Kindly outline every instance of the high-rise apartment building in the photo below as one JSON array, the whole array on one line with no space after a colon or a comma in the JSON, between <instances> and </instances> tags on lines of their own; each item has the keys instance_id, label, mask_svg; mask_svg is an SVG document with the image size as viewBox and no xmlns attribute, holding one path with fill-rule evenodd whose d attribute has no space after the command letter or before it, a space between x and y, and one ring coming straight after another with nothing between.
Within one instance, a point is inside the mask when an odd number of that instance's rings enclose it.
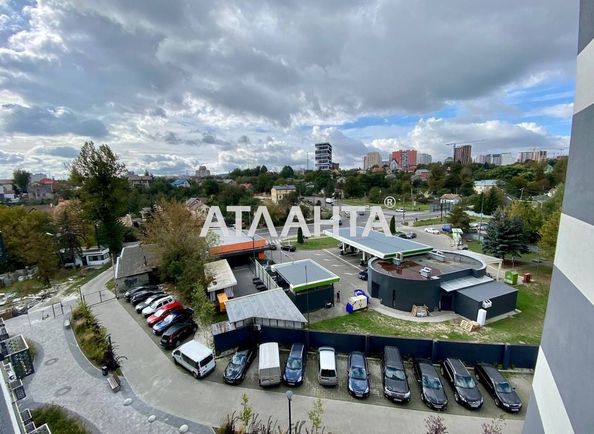
<instances>
[{"instance_id":1,"label":"high-rise apartment building","mask_svg":"<svg viewBox=\"0 0 594 434\"><path fill-rule=\"evenodd\" d=\"M332 145L329 143L319 143L315 145L315 164L316 170L333 170L332 155Z\"/></svg>"},{"instance_id":2,"label":"high-rise apartment building","mask_svg":"<svg viewBox=\"0 0 594 434\"><path fill-rule=\"evenodd\" d=\"M453 156L454 162L459 162L464 165L472 163L472 158L471 154L472 150L472 145L463 145L461 146L454 146L454 154Z\"/></svg>"},{"instance_id":3,"label":"high-rise apartment building","mask_svg":"<svg viewBox=\"0 0 594 434\"><path fill-rule=\"evenodd\" d=\"M204 178L210 176L210 170L207 169L206 166L202 165L204 166L199 166L199 169L195 172L195 176L198 178Z\"/></svg>"},{"instance_id":4,"label":"high-rise apartment building","mask_svg":"<svg viewBox=\"0 0 594 434\"><path fill-rule=\"evenodd\" d=\"M589 375L594 357L594 287L589 271L594 261L594 180L592 174L594 123L594 89L592 85L592 70L594 63L594 0L580 0L580 23L576 71L577 75L570 149L562 213L560 220L552 278L542 337L532 385L532 395L528 406L523 429L523 434L560 433L592 433L594 425L594 413L592 405L594 386L594 376Z\"/></svg>"},{"instance_id":5,"label":"high-rise apartment building","mask_svg":"<svg viewBox=\"0 0 594 434\"><path fill-rule=\"evenodd\" d=\"M417 156L417 164L426 164L424 165L431 164L432 162L432 157L430 154L424 153L418 153Z\"/></svg>"},{"instance_id":6,"label":"high-rise apartment building","mask_svg":"<svg viewBox=\"0 0 594 434\"><path fill-rule=\"evenodd\" d=\"M531 150L533 151L520 152L518 155L518 161L522 163L530 160L537 162L542 162L547 160L547 150Z\"/></svg>"},{"instance_id":7,"label":"high-rise apartment building","mask_svg":"<svg viewBox=\"0 0 594 434\"><path fill-rule=\"evenodd\" d=\"M380 154L377 152L369 152L363 159L363 169L366 170L370 169L374 166L378 166L381 167L382 161Z\"/></svg>"},{"instance_id":8,"label":"high-rise apartment building","mask_svg":"<svg viewBox=\"0 0 594 434\"><path fill-rule=\"evenodd\" d=\"M400 150L392 152L391 157L392 160L396 161L400 170L407 171L412 171L416 170L417 162L417 151L413 149L408 150Z\"/></svg>"},{"instance_id":9,"label":"high-rise apartment building","mask_svg":"<svg viewBox=\"0 0 594 434\"><path fill-rule=\"evenodd\" d=\"M477 162L481 164L504 165L510 165L515 163L515 159L512 153L501 153L499 154L486 154L481 155L477 158Z\"/></svg>"}]
</instances>

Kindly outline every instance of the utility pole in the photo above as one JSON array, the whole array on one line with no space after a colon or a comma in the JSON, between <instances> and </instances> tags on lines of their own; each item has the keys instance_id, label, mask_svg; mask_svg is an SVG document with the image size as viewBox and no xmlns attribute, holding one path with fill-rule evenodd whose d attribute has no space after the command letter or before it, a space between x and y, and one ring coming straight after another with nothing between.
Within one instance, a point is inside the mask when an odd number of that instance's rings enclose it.
<instances>
[{"instance_id":1,"label":"utility pole","mask_svg":"<svg viewBox=\"0 0 594 434\"><path fill-rule=\"evenodd\" d=\"M480 219L478 231L479 237L479 243L481 240L482 222L483 217L483 213L484 197L485 195L483 191L481 194L481 206Z\"/></svg>"}]
</instances>

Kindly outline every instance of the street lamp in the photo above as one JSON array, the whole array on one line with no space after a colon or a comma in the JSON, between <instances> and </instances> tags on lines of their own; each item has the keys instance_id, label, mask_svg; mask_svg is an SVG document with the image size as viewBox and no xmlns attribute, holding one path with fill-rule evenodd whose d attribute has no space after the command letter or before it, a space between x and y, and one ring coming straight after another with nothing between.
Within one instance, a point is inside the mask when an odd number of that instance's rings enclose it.
<instances>
[{"instance_id":1,"label":"street lamp","mask_svg":"<svg viewBox=\"0 0 594 434\"><path fill-rule=\"evenodd\" d=\"M291 403L293 396L293 392L290 390L289 389L286 393L287 399L288 399L289 421L289 434L292 434L292 429L291 410Z\"/></svg>"},{"instance_id":2,"label":"street lamp","mask_svg":"<svg viewBox=\"0 0 594 434\"><path fill-rule=\"evenodd\" d=\"M306 297L307 313L307 317L308 325L309 327L310 321L310 317L309 319L310 314L309 303L309 289L310 288L306 288ZM306 287L307 287L308 282L307 273L307 266L305 263L304 267L305 273L305 283Z\"/></svg>"}]
</instances>

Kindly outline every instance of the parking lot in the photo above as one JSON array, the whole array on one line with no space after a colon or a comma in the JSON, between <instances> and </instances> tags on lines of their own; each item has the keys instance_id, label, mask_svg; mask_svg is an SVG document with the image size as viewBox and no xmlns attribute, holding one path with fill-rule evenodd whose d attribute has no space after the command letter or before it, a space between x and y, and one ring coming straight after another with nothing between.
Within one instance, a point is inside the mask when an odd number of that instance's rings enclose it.
<instances>
[{"instance_id":1,"label":"parking lot","mask_svg":"<svg viewBox=\"0 0 594 434\"><path fill-rule=\"evenodd\" d=\"M406 404L396 404L383 397L380 362L377 358L368 358L370 375L371 391L369 398L362 400L351 397L348 393L346 384L347 362L347 354L337 354L337 368L339 376L339 386L334 388L326 388L317 383L317 369L318 361L316 352L310 352L306 366L306 374L302 385L291 389L298 395L345 401L349 401L388 407L397 407L415 410L431 412L421 401L418 387L412 372L412 366L408 361L406 365L409 385L411 389L411 401ZM503 416L507 419L523 419L524 409L518 414L507 414L495 406L494 402L483 387L478 385L485 399L484 404L479 411L472 411L464 408L455 402L450 388L442 378L448 398L448 408L444 411L449 414L472 416L476 415L492 418ZM164 350L159 343L159 337L155 336L147 325L143 316L136 313L130 304L120 298L120 302L136 322L152 340L155 346L155 350L163 353L171 361L171 350ZM510 373L506 374L525 404L528 400L533 375L525 373ZM223 384L223 373L231 355L217 358L217 364L215 370L206 377L203 381ZM256 356L246 375L241 387L252 389L260 389L258 381L258 357ZM281 349L281 367L285 364L288 354L288 348ZM284 392L289 389L285 384L270 389L271 392ZM191 380L190 374L183 368L178 365L177 369ZM225 385L231 389L237 386Z\"/></svg>"}]
</instances>

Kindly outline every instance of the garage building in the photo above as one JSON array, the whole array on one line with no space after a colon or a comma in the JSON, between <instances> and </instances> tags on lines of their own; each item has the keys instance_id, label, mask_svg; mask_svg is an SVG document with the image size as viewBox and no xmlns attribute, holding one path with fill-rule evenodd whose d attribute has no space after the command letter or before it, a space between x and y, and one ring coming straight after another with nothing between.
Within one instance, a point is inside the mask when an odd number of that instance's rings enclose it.
<instances>
[{"instance_id":1,"label":"garage building","mask_svg":"<svg viewBox=\"0 0 594 434\"><path fill-rule=\"evenodd\" d=\"M514 288L503 283L495 281L481 284L456 291L454 299L454 311L463 316L470 319L477 319L479 309L486 308L487 315L486 318L489 319L514 311L516 306L518 291Z\"/></svg>"}]
</instances>

